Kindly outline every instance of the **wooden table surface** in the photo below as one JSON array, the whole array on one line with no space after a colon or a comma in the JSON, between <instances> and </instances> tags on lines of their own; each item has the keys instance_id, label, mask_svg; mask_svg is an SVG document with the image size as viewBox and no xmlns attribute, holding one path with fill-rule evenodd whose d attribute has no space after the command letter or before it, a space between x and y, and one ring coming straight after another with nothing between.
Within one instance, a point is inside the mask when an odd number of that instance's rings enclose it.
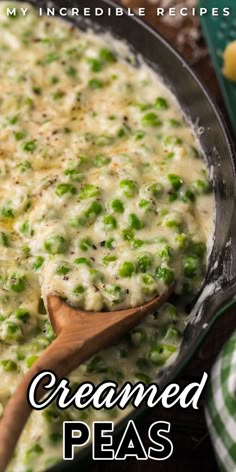
<instances>
[{"instance_id":1,"label":"wooden table surface","mask_svg":"<svg viewBox=\"0 0 236 472\"><path fill-rule=\"evenodd\" d=\"M184 410L178 407L168 410L158 407L150 412L138 426L143 442L147 442L147 428L155 421L161 420L170 421L171 425L171 437L174 447L174 451L172 457L166 461L158 462L150 460L142 462L131 459L125 461L96 463L90 468L91 472L122 472L128 470L132 472L156 471L173 472L197 472L201 470L209 472L217 472L218 468L214 456L213 450L206 427L203 408L196 411L190 409ZM164 21L156 16L156 8L161 5L161 0L119 0L123 6L133 8L146 7L145 21L149 23L173 44L195 69L208 87L227 119L222 98L211 62L197 19L193 22L188 18L182 21L177 18L171 24L168 19ZM179 382L184 384L199 380L204 370L209 371L218 353L226 340L236 327L236 309L233 308L220 318L211 331L199 352L184 372ZM175 6L181 1L175 0L169 0L170 6ZM187 3L182 0L181 3Z\"/></svg>"}]
</instances>

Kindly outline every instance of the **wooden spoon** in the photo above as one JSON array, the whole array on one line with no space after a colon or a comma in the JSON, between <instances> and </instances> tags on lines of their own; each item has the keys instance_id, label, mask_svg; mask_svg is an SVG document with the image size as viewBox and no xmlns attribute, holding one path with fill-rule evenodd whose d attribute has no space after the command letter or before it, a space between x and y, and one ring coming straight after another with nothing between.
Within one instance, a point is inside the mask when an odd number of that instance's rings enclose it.
<instances>
[{"instance_id":1,"label":"wooden spoon","mask_svg":"<svg viewBox=\"0 0 236 472\"><path fill-rule=\"evenodd\" d=\"M111 312L88 312L73 308L56 296L52 295L48 297L47 306L52 326L57 337L41 355L28 371L21 381L15 392L9 401L5 409L0 425L0 472L4 471L11 458L18 439L32 410L27 400L27 391L30 383L35 375L44 370L50 370L54 372L58 378L64 377L97 352L138 324L146 315L152 313L161 305L166 301L173 289L171 286L164 294L155 298L142 306L124 310ZM42 397L45 392L42 384L37 389L38 400Z\"/></svg>"}]
</instances>

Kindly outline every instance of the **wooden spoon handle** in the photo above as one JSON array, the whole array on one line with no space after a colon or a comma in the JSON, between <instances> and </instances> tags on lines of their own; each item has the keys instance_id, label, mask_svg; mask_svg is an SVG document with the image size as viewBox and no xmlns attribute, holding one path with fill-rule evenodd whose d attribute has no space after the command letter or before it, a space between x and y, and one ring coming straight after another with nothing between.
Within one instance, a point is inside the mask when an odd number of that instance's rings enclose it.
<instances>
[{"instance_id":1,"label":"wooden spoon handle","mask_svg":"<svg viewBox=\"0 0 236 472\"><path fill-rule=\"evenodd\" d=\"M87 350L81 349L83 342L79 341L76 345L68 343L69 338L67 330L63 330L59 336L55 340L42 354L39 358L26 373L11 398L8 402L4 411L0 424L0 472L4 471L11 458L18 439L32 410L27 399L27 393L29 385L34 376L43 370L51 370L60 378L65 376L87 359L90 355ZM42 383L37 390L37 401L41 398L45 392Z\"/></svg>"}]
</instances>

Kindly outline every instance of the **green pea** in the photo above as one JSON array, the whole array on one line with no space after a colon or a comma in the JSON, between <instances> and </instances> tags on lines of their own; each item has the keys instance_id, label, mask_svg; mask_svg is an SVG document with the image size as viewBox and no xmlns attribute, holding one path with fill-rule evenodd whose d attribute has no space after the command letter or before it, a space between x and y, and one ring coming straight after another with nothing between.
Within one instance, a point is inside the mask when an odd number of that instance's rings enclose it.
<instances>
[{"instance_id":1,"label":"green pea","mask_svg":"<svg viewBox=\"0 0 236 472\"><path fill-rule=\"evenodd\" d=\"M30 162L26 160L24 161L23 161L17 165L17 168L23 173L30 169L32 169L32 166Z\"/></svg>"},{"instance_id":2,"label":"green pea","mask_svg":"<svg viewBox=\"0 0 236 472\"><path fill-rule=\"evenodd\" d=\"M108 63L113 63L117 60L115 52L107 48L101 48L99 52L99 58Z\"/></svg>"},{"instance_id":3,"label":"green pea","mask_svg":"<svg viewBox=\"0 0 236 472\"><path fill-rule=\"evenodd\" d=\"M155 184L151 184L148 189L155 198L159 198L163 191L163 187L162 184L158 183L153 183Z\"/></svg>"},{"instance_id":4,"label":"green pea","mask_svg":"<svg viewBox=\"0 0 236 472\"><path fill-rule=\"evenodd\" d=\"M47 409L43 411L43 416L47 422L48 423L51 425L55 424L57 426L64 418L64 413L57 408L53 405L50 405Z\"/></svg>"},{"instance_id":5,"label":"green pea","mask_svg":"<svg viewBox=\"0 0 236 472\"><path fill-rule=\"evenodd\" d=\"M34 342L30 344L31 348L31 351L35 353L36 352L40 352L47 347L50 343L49 339L45 336L43 336L39 338ZM37 329L35 331L35 335L38 335L40 330L41 330L38 326ZM26 356L24 352L21 354L22 353L18 354L22 357L22 361Z\"/></svg>"},{"instance_id":6,"label":"green pea","mask_svg":"<svg viewBox=\"0 0 236 472\"><path fill-rule=\"evenodd\" d=\"M95 283L103 281L104 278L102 273L98 270L92 268L90 269L89 270L90 277L93 283Z\"/></svg>"},{"instance_id":7,"label":"green pea","mask_svg":"<svg viewBox=\"0 0 236 472\"><path fill-rule=\"evenodd\" d=\"M86 226L86 225L88 222L88 220L85 215L82 215L78 217L73 217L68 220L68 222L69 226L73 228L77 228L81 226Z\"/></svg>"},{"instance_id":8,"label":"green pea","mask_svg":"<svg viewBox=\"0 0 236 472\"><path fill-rule=\"evenodd\" d=\"M137 258L137 265L139 272L143 272L143 273L147 272L151 268L153 264L153 260L151 256L152 255L146 254L139 254Z\"/></svg>"},{"instance_id":9,"label":"green pea","mask_svg":"<svg viewBox=\"0 0 236 472\"><path fill-rule=\"evenodd\" d=\"M126 132L125 128L121 127L118 131L117 133L117 137L122 138L126 136L127 134L127 130Z\"/></svg>"},{"instance_id":10,"label":"green pea","mask_svg":"<svg viewBox=\"0 0 236 472\"><path fill-rule=\"evenodd\" d=\"M85 211L85 216L88 218L92 219L99 215L102 211L102 206L99 202L95 201L94 201L86 212Z\"/></svg>"},{"instance_id":11,"label":"green pea","mask_svg":"<svg viewBox=\"0 0 236 472\"><path fill-rule=\"evenodd\" d=\"M24 99L24 103L23 101L24 105L25 105L29 108L28 109L32 110L34 106L34 103L32 98L28 96L25 96Z\"/></svg>"},{"instance_id":12,"label":"green pea","mask_svg":"<svg viewBox=\"0 0 236 472\"><path fill-rule=\"evenodd\" d=\"M86 199L98 196L100 193L100 189L97 187L91 184L88 184L84 186L79 195L79 198L83 200L84 199Z\"/></svg>"},{"instance_id":13,"label":"green pea","mask_svg":"<svg viewBox=\"0 0 236 472\"><path fill-rule=\"evenodd\" d=\"M142 286L143 284L142 291L145 295L153 295L157 292L156 283L156 282L153 276L150 274L144 273L146 274L142 274L141 278Z\"/></svg>"},{"instance_id":14,"label":"green pea","mask_svg":"<svg viewBox=\"0 0 236 472\"><path fill-rule=\"evenodd\" d=\"M169 303L166 303L159 309L157 318L156 319L158 323L158 325L163 326L168 326L171 324L176 324L178 319L178 314L177 310L175 306Z\"/></svg>"},{"instance_id":15,"label":"green pea","mask_svg":"<svg viewBox=\"0 0 236 472\"><path fill-rule=\"evenodd\" d=\"M87 251L91 248L93 247L93 241L88 237L81 239L79 243L79 247L81 250L86 252Z\"/></svg>"},{"instance_id":16,"label":"green pea","mask_svg":"<svg viewBox=\"0 0 236 472\"><path fill-rule=\"evenodd\" d=\"M148 103L136 103L132 106L138 107L137 108L142 112L146 111L151 108L152 105Z\"/></svg>"},{"instance_id":17,"label":"green pea","mask_svg":"<svg viewBox=\"0 0 236 472\"><path fill-rule=\"evenodd\" d=\"M20 247L20 249L22 253L23 257L28 258L30 255L30 248L28 246L24 245Z\"/></svg>"},{"instance_id":18,"label":"green pea","mask_svg":"<svg viewBox=\"0 0 236 472\"><path fill-rule=\"evenodd\" d=\"M155 102L155 108L162 110L167 110L169 107L168 101L164 98L162 97L158 97Z\"/></svg>"},{"instance_id":19,"label":"green pea","mask_svg":"<svg viewBox=\"0 0 236 472\"><path fill-rule=\"evenodd\" d=\"M180 233L182 234L178 234L175 238L175 241L179 249L184 250L186 250L189 244L189 240L188 236L184 233Z\"/></svg>"},{"instance_id":20,"label":"green pea","mask_svg":"<svg viewBox=\"0 0 236 472\"><path fill-rule=\"evenodd\" d=\"M103 88L105 84L104 81L101 80L96 78L92 78L94 79L90 79L88 83L88 87L93 90L99 89Z\"/></svg>"},{"instance_id":21,"label":"green pea","mask_svg":"<svg viewBox=\"0 0 236 472\"><path fill-rule=\"evenodd\" d=\"M58 61L58 60L60 56L55 52L51 52L49 53L48 53L44 59L44 64L48 64L52 63L56 61Z\"/></svg>"},{"instance_id":22,"label":"green pea","mask_svg":"<svg viewBox=\"0 0 236 472\"><path fill-rule=\"evenodd\" d=\"M44 243L44 248L46 251L48 253L52 255L60 254L65 252L67 247L67 243L64 237L60 235L53 235L47 239Z\"/></svg>"},{"instance_id":23,"label":"green pea","mask_svg":"<svg viewBox=\"0 0 236 472\"><path fill-rule=\"evenodd\" d=\"M125 180L120 181L119 186L122 191L122 192L127 198L131 198L135 196L136 195L138 190L137 185L133 180L127 179L123 179Z\"/></svg>"},{"instance_id":24,"label":"green pea","mask_svg":"<svg viewBox=\"0 0 236 472\"><path fill-rule=\"evenodd\" d=\"M124 288L119 285L115 284L106 284L105 290L105 293L109 299L112 303L120 303L124 300L126 296L126 292Z\"/></svg>"},{"instance_id":25,"label":"green pea","mask_svg":"<svg viewBox=\"0 0 236 472\"><path fill-rule=\"evenodd\" d=\"M99 154L95 156L94 162L97 167L102 167L108 165L111 161L112 160L108 157L101 154Z\"/></svg>"},{"instance_id":26,"label":"green pea","mask_svg":"<svg viewBox=\"0 0 236 472\"><path fill-rule=\"evenodd\" d=\"M80 172L80 170L75 168L71 169L73 168L69 168L64 171L64 175L65 175L69 176L72 181L78 181L79 183L80 179L80 176L78 175Z\"/></svg>"},{"instance_id":27,"label":"green pea","mask_svg":"<svg viewBox=\"0 0 236 472\"><path fill-rule=\"evenodd\" d=\"M60 263L56 269L56 275L62 276L67 275L70 271L71 269L69 265L65 263L61 263L61 265Z\"/></svg>"},{"instance_id":28,"label":"green pea","mask_svg":"<svg viewBox=\"0 0 236 472\"><path fill-rule=\"evenodd\" d=\"M31 316L28 310L27 310L23 308L17 308L13 314L16 318L24 323L27 323L29 320Z\"/></svg>"},{"instance_id":29,"label":"green pea","mask_svg":"<svg viewBox=\"0 0 236 472\"><path fill-rule=\"evenodd\" d=\"M167 285L170 285L174 280L175 275L173 270L167 267L158 267L156 270L156 277L162 281Z\"/></svg>"},{"instance_id":30,"label":"green pea","mask_svg":"<svg viewBox=\"0 0 236 472\"><path fill-rule=\"evenodd\" d=\"M115 199L111 201L110 205L114 212L119 213L123 213L124 211L124 205L122 201L118 199Z\"/></svg>"},{"instance_id":31,"label":"green pea","mask_svg":"<svg viewBox=\"0 0 236 472\"><path fill-rule=\"evenodd\" d=\"M42 88L38 86L34 86L33 85L32 90L36 95L41 95L42 93Z\"/></svg>"},{"instance_id":32,"label":"green pea","mask_svg":"<svg viewBox=\"0 0 236 472\"><path fill-rule=\"evenodd\" d=\"M186 203L193 203L196 199L196 197L193 191L189 189L185 189L180 191L179 196L182 201Z\"/></svg>"},{"instance_id":33,"label":"green pea","mask_svg":"<svg viewBox=\"0 0 236 472\"><path fill-rule=\"evenodd\" d=\"M146 209L150 208L150 202L151 204L150 200L142 199L139 202L138 206L140 207L138 208Z\"/></svg>"},{"instance_id":34,"label":"green pea","mask_svg":"<svg viewBox=\"0 0 236 472\"><path fill-rule=\"evenodd\" d=\"M177 127L181 127L182 125L181 121L174 119L168 119L166 122L169 126L177 128Z\"/></svg>"},{"instance_id":35,"label":"green pea","mask_svg":"<svg viewBox=\"0 0 236 472\"><path fill-rule=\"evenodd\" d=\"M23 292L25 290L26 286L26 277L15 272L16 273L11 273L7 280L7 287L11 290L17 293Z\"/></svg>"},{"instance_id":36,"label":"green pea","mask_svg":"<svg viewBox=\"0 0 236 472\"><path fill-rule=\"evenodd\" d=\"M91 262L88 258L82 257L76 259L75 258L74 263L78 265L83 264L87 265L87 266L91 267Z\"/></svg>"},{"instance_id":37,"label":"green pea","mask_svg":"<svg viewBox=\"0 0 236 472\"><path fill-rule=\"evenodd\" d=\"M168 198L168 202L171 203L177 200L178 196L178 193L173 191L172 191L170 192L169 193Z\"/></svg>"},{"instance_id":38,"label":"green pea","mask_svg":"<svg viewBox=\"0 0 236 472\"><path fill-rule=\"evenodd\" d=\"M132 241L134 238L135 234L133 230L134 229L125 229L123 230L122 231L122 236L125 241Z\"/></svg>"},{"instance_id":39,"label":"green pea","mask_svg":"<svg viewBox=\"0 0 236 472\"><path fill-rule=\"evenodd\" d=\"M26 220L20 227L20 229L19 227L21 233L25 235L32 236L34 235L34 231L30 226L29 222Z\"/></svg>"},{"instance_id":40,"label":"green pea","mask_svg":"<svg viewBox=\"0 0 236 472\"><path fill-rule=\"evenodd\" d=\"M179 190L183 184L183 180L178 175L174 174L168 174L167 178L169 182L174 190Z\"/></svg>"},{"instance_id":41,"label":"green pea","mask_svg":"<svg viewBox=\"0 0 236 472\"><path fill-rule=\"evenodd\" d=\"M65 92L63 91L59 90L55 92L52 95L53 101L54 99L56 101L61 99L65 96Z\"/></svg>"},{"instance_id":42,"label":"green pea","mask_svg":"<svg viewBox=\"0 0 236 472\"><path fill-rule=\"evenodd\" d=\"M161 249L157 251L157 255L161 258L166 260L170 260L172 258L173 252L173 251L170 245L166 244Z\"/></svg>"},{"instance_id":43,"label":"green pea","mask_svg":"<svg viewBox=\"0 0 236 472\"><path fill-rule=\"evenodd\" d=\"M104 265L108 265L112 262L116 261L117 259L117 257L112 255L108 255L103 258L103 263Z\"/></svg>"},{"instance_id":44,"label":"green pea","mask_svg":"<svg viewBox=\"0 0 236 472\"><path fill-rule=\"evenodd\" d=\"M171 326L169 328L168 326L166 333L164 337L164 341L171 344L173 343L176 344L180 341L181 335L181 333L175 328Z\"/></svg>"},{"instance_id":45,"label":"green pea","mask_svg":"<svg viewBox=\"0 0 236 472\"><path fill-rule=\"evenodd\" d=\"M67 127L65 127L64 126L63 131L65 134L70 134L71 132L71 128Z\"/></svg>"},{"instance_id":46,"label":"green pea","mask_svg":"<svg viewBox=\"0 0 236 472\"><path fill-rule=\"evenodd\" d=\"M87 61L90 67L90 70L93 72L99 72L103 69L104 65L102 61L96 58L91 58L93 57L89 58L88 57Z\"/></svg>"},{"instance_id":47,"label":"green pea","mask_svg":"<svg viewBox=\"0 0 236 472\"><path fill-rule=\"evenodd\" d=\"M42 266L44 262L44 258L42 256L38 256L35 260L32 266L33 270L37 270L42 267Z\"/></svg>"},{"instance_id":48,"label":"green pea","mask_svg":"<svg viewBox=\"0 0 236 472\"><path fill-rule=\"evenodd\" d=\"M114 249L115 247L115 239L113 238L108 238L105 242L105 247L108 249Z\"/></svg>"},{"instance_id":49,"label":"green pea","mask_svg":"<svg viewBox=\"0 0 236 472\"><path fill-rule=\"evenodd\" d=\"M134 374L136 379L140 382L143 382L145 384L150 384L151 382L151 378L147 375L141 372L137 372Z\"/></svg>"},{"instance_id":50,"label":"green pea","mask_svg":"<svg viewBox=\"0 0 236 472\"><path fill-rule=\"evenodd\" d=\"M73 292L74 294L79 295L83 295L85 293L85 289L82 285L78 285L74 288Z\"/></svg>"},{"instance_id":51,"label":"green pea","mask_svg":"<svg viewBox=\"0 0 236 472\"><path fill-rule=\"evenodd\" d=\"M52 444L56 444L61 442L62 440L62 433L56 432L50 434L49 439Z\"/></svg>"},{"instance_id":52,"label":"green pea","mask_svg":"<svg viewBox=\"0 0 236 472\"><path fill-rule=\"evenodd\" d=\"M191 146L190 146L192 157L196 158L194 159L199 159L200 155L197 149L195 148L197 147Z\"/></svg>"},{"instance_id":53,"label":"green pea","mask_svg":"<svg viewBox=\"0 0 236 472\"><path fill-rule=\"evenodd\" d=\"M69 66L65 71L66 75L72 78L76 77L77 75L77 71L75 67L71 66Z\"/></svg>"},{"instance_id":54,"label":"green pea","mask_svg":"<svg viewBox=\"0 0 236 472\"><path fill-rule=\"evenodd\" d=\"M136 141L141 140L143 139L146 133L144 132L145 131L139 130L134 134L134 138Z\"/></svg>"},{"instance_id":55,"label":"green pea","mask_svg":"<svg viewBox=\"0 0 236 472\"><path fill-rule=\"evenodd\" d=\"M13 125L17 123L18 121L18 116L16 115L12 116L10 116L6 117L6 120L8 124L12 124Z\"/></svg>"},{"instance_id":56,"label":"green pea","mask_svg":"<svg viewBox=\"0 0 236 472\"><path fill-rule=\"evenodd\" d=\"M165 227L173 229L179 232L180 231L183 229L183 223L181 219L178 215L170 214L165 217L163 221L163 224Z\"/></svg>"},{"instance_id":57,"label":"green pea","mask_svg":"<svg viewBox=\"0 0 236 472\"><path fill-rule=\"evenodd\" d=\"M190 250L192 254L202 259L206 252L206 244L204 242L198 241L192 241L190 245Z\"/></svg>"},{"instance_id":58,"label":"green pea","mask_svg":"<svg viewBox=\"0 0 236 472\"><path fill-rule=\"evenodd\" d=\"M41 445L38 442L33 445L32 445L27 449L26 453L26 457L27 461L30 460L31 460L44 452L44 450Z\"/></svg>"},{"instance_id":59,"label":"green pea","mask_svg":"<svg viewBox=\"0 0 236 472\"><path fill-rule=\"evenodd\" d=\"M203 180L199 179L193 183L193 188L197 195L198 194L205 194L211 191L211 186L209 181L205 180Z\"/></svg>"},{"instance_id":60,"label":"green pea","mask_svg":"<svg viewBox=\"0 0 236 472\"><path fill-rule=\"evenodd\" d=\"M27 358L26 363L27 368L30 368L36 361L39 357L40 356L32 355L31 356Z\"/></svg>"},{"instance_id":61,"label":"green pea","mask_svg":"<svg viewBox=\"0 0 236 472\"><path fill-rule=\"evenodd\" d=\"M175 157L175 153L173 152L167 152L164 157L165 160L170 160L174 158Z\"/></svg>"},{"instance_id":62,"label":"green pea","mask_svg":"<svg viewBox=\"0 0 236 472\"><path fill-rule=\"evenodd\" d=\"M122 370L112 367L109 366L107 369L106 374L103 379L105 381L107 381L107 378L111 378L117 381L117 382L121 382L124 378L124 374L122 371ZM112 412L112 410L110 410L109 417L114 418L117 416L118 412ZM107 410L105 410L105 413L107 417Z\"/></svg>"},{"instance_id":63,"label":"green pea","mask_svg":"<svg viewBox=\"0 0 236 472\"><path fill-rule=\"evenodd\" d=\"M7 234L3 232L1 232L1 241L3 246L5 247L9 247L10 243L9 245L9 238Z\"/></svg>"},{"instance_id":64,"label":"green pea","mask_svg":"<svg viewBox=\"0 0 236 472\"><path fill-rule=\"evenodd\" d=\"M60 183L62 184L58 184L55 191L56 195L60 197L64 196L65 194L71 192L69 193L74 194L76 193L76 189L71 184L67 183Z\"/></svg>"},{"instance_id":65,"label":"green pea","mask_svg":"<svg viewBox=\"0 0 236 472\"><path fill-rule=\"evenodd\" d=\"M192 256L189 256L184 259L184 275L189 278L191 279L195 277L197 274L199 266L199 262L197 258Z\"/></svg>"},{"instance_id":66,"label":"green pea","mask_svg":"<svg viewBox=\"0 0 236 472\"><path fill-rule=\"evenodd\" d=\"M170 148L168 147L174 147L183 144L183 142L181 138L175 136L169 135L167 136L165 136L163 140L164 147Z\"/></svg>"},{"instance_id":67,"label":"green pea","mask_svg":"<svg viewBox=\"0 0 236 472\"><path fill-rule=\"evenodd\" d=\"M17 324L10 321L7 321L6 324L6 329L5 340L10 342L15 341L21 341L22 339L22 332L20 326L17 325Z\"/></svg>"},{"instance_id":68,"label":"green pea","mask_svg":"<svg viewBox=\"0 0 236 472\"><path fill-rule=\"evenodd\" d=\"M166 208L162 208L162 210L160 212L160 217L164 217L169 218L169 210ZM164 239L165 239L167 243L167 241L164 237L163 240L164 243ZM161 240L161 238L157 238L160 240ZM177 218L176 214L175 217ZM179 218L180 220L180 217Z\"/></svg>"},{"instance_id":69,"label":"green pea","mask_svg":"<svg viewBox=\"0 0 236 472\"><path fill-rule=\"evenodd\" d=\"M143 247L144 241L139 239L134 238L134 239L131 240L131 245L133 249L136 249L141 247L142 245Z\"/></svg>"},{"instance_id":70,"label":"green pea","mask_svg":"<svg viewBox=\"0 0 236 472\"><path fill-rule=\"evenodd\" d=\"M56 76L52 76L51 79L51 85L54 85L58 83L59 82L59 78Z\"/></svg>"},{"instance_id":71,"label":"green pea","mask_svg":"<svg viewBox=\"0 0 236 472\"><path fill-rule=\"evenodd\" d=\"M2 361L0 362L2 363L0 363L2 367L5 372L12 372L17 370L18 368L17 369L17 364L13 361L10 359L6 359Z\"/></svg>"},{"instance_id":72,"label":"green pea","mask_svg":"<svg viewBox=\"0 0 236 472\"><path fill-rule=\"evenodd\" d=\"M135 264L129 261L125 261L120 265L119 270L119 276L124 278L128 278L132 276L136 271L136 269Z\"/></svg>"},{"instance_id":73,"label":"green pea","mask_svg":"<svg viewBox=\"0 0 236 472\"><path fill-rule=\"evenodd\" d=\"M145 126L153 127L157 127L162 125L162 122L156 113L152 112L150 112L143 115L142 120L142 125Z\"/></svg>"},{"instance_id":74,"label":"green pea","mask_svg":"<svg viewBox=\"0 0 236 472\"><path fill-rule=\"evenodd\" d=\"M20 229L21 233L26 234L28 233L29 229L29 223L30 222L26 221L21 225Z\"/></svg>"},{"instance_id":75,"label":"green pea","mask_svg":"<svg viewBox=\"0 0 236 472\"><path fill-rule=\"evenodd\" d=\"M160 366L164 365L169 358L175 353L177 349L175 346L167 344L161 343L162 344L158 344L151 348L151 349L148 356L151 362L156 365Z\"/></svg>"},{"instance_id":76,"label":"green pea","mask_svg":"<svg viewBox=\"0 0 236 472\"><path fill-rule=\"evenodd\" d=\"M86 366L89 373L102 373L106 372L107 368L107 365L103 357L99 355L96 355L88 362Z\"/></svg>"},{"instance_id":77,"label":"green pea","mask_svg":"<svg viewBox=\"0 0 236 472\"><path fill-rule=\"evenodd\" d=\"M117 228L117 222L115 218L111 215L105 215L103 218L103 223L105 226L106 230L113 230Z\"/></svg>"},{"instance_id":78,"label":"green pea","mask_svg":"<svg viewBox=\"0 0 236 472\"><path fill-rule=\"evenodd\" d=\"M144 223L140 220L136 214L132 213L128 215L128 222L129 228L136 230L140 230L144 227Z\"/></svg>"},{"instance_id":79,"label":"green pea","mask_svg":"<svg viewBox=\"0 0 236 472\"><path fill-rule=\"evenodd\" d=\"M22 147L24 151L28 152L32 152L36 150L37 146L36 142L32 140L33 141L28 141L22 145L24 146Z\"/></svg>"},{"instance_id":80,"label":"green pea","mask_svg":"<svg viewBox=\"0 0 236 472\"><path fill-rule=\"evenodd\" d=\"M51 342L56 338L55 334L51 325L48 320L45 325L45 335L48 341Z\"/></svg>"},{"instance_id":81,"label":"green pea","mask_svg":"<svg viewBox=\"0 0 236 472\"><path fill-rule=\"evenodd\" d=\"M10 207L10 203L8 203L4 205L1 209L1 215L5 218L14 218L14 212L12 208Z\"/></svg>"},{"instance_id":82,"label":"green pea","mask_svg":"<svg viewBox=\"0 0 236 472\"><path fill-rule=\"evenodd\" d=\"M96 141L96 145L101 146L101 147L104 146L112 145L115 141L115 137L113 136L101 135L97 137L95 143Z\"/></svg>"}]
</instances>

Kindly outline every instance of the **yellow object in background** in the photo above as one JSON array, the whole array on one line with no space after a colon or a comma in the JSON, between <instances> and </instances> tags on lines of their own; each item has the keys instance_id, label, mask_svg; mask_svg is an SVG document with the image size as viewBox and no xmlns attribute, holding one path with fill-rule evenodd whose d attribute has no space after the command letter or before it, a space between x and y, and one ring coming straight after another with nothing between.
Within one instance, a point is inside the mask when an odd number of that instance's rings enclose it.
<instances>
[{"instance_id":1,"label":"yellow object in background","mask_svg":"<svg viewBox=\"0 0 236 472\"><path fill-rule=\"evenodd\" d=\"M229 43L225 49L223 56L224 62L223 71L223 75L228 79L236 82L236 40L230 43Z\"/></svg>"}]
</instances>

